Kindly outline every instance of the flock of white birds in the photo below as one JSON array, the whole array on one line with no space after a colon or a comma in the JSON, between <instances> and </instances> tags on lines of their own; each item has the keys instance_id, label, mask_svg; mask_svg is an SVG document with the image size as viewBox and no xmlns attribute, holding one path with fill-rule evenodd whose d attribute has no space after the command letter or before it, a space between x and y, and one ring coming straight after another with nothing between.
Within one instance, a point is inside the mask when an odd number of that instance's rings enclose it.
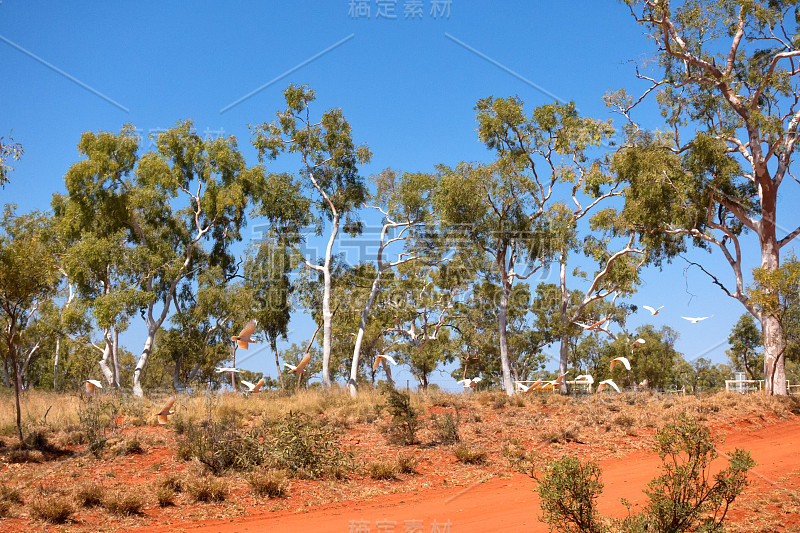
<instances>
[{"instance_id":1,"label":"flock of white birds","mask_svg":"<svg viewBox=\"0 0 800 533\"><path fill-rule=\"evenodd\" d=\"M562 374L555 380L547 381L540 379L533 382L514 381L518 391L524 393L546 390L553 390L566 384L586 386L590 393L595 381L590 374L579 375L573 381L565 381L566 374ZM231 337L231 341L236 343L239 348L247 350L257 326L257 320L250 320L239 334ZM159 424L167 424L168 416L174 414L174 406L177 396L170 396L156 415ZM310 361L310 351L307 350L298 365L283 363L290 373L296 373L300 378L306 372L306 368ZM602 331L616 338L604 325L611 318L607 316L592 324L574 322L587 331ZM240 384L247 388L243 393L250 394L259 393L266 381L262 378L256 383L241 379ZM94 378L82 381L86 395L92 395L97 388L102 389L102 383ZM375 372L383 361L396 366L398 362L388 354L378 354L374 360L373 369ZM607 387L613 388L616 392L621 392L617 384L611 378L599 382L596 391L601 392ZM467 390L474 388L482 379L480 376L457 381ZM622 364L629 372L632 365L627 357L617 357L611 360L610 368L612 371L616 364ZM244 371L233 367L219 367L214 370L218 373L236 374ZM713 314L706 317L680 317L694 324L713 317ZM640 337L630 344L631 350L647 342ZM643 305L653 316L657 315L664 306L656 308ZM645 387L647 382L642 382L638 387Z\"/></svg>"}]
</instances>

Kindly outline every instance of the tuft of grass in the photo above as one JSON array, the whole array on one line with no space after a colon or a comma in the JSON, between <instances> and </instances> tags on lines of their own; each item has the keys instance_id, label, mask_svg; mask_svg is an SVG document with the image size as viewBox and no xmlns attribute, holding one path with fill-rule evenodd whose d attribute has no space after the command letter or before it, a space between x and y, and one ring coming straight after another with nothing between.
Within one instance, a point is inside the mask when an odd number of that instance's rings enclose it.
<instances>
[{"instance_id":1,"label":"tuft of grass","mask_svg":"<svg viewBox=\"0 0 800 533\"><path fill-rule=\"evenodd\" d=\"M31 515L41 520L55 524L62 524L67 522L75 511L73 504L68 497L52 494L42 494L33 499L30 503L29 507Z\"/></svg>"},{"instance_id":2,"label":"tuft of grass","mask_svg":"<svg viewBox=\"0 0 800 533\"><path fill-rule=\"evenodd\" d=\"M105 509L114 514L122 516L129 516L141 513L141 509L145 504L145 497L138 492L129 492L121 490L116 490L106 496L103 501L103 505Z\"/></svg>"},{"instance_id":3,"label":"tuft of grass","mask_svg":"<svg viewBox=\"0 0 800 533\"><path fill-rule=\"evenodd\" d=\"M367 468L371 478L375 480L393 480L397 479L397 467L394 463L383 461L377 461L369 464Z\"/></svg>"},{"instance_id":4,"label":"tuft of grass","mask_svg":"<svg viewBox=\"0 0 800 533\"><path fill-rule=\"evenodd\" d=\"M400 454L397 459L397 468L400 473L409 474L416 474L417 470L416 469L419 463L418 459L414 456L409 454Z\"/></svg>"},{"instance_id":5,"label":"tuft of grass","mask_svg":"<svg viewBox=\"0 0 800 533\"><path fill-rule=\"evenodd\" d=\"M224 501L229 493L225 483L223 480L208 476L204 476L195 482L188 485L187 488L188 493L198 502L203 502Z\"/></svg>"},{"instance_id":6,"label":"tuft of grass","mask_svg":"<svg viewBox=\"0 0 800 533\"><path fill-rule=\"evenodd\" d=\"M465 464L484 464L486 461L487 451L483 449L472 449L462 444L455 448L454 453L458 461Z\"/></svg>"},{"instance_id":7,"label":"tuft of grass","mask_svg":"<svg viewBox=\"0 0 800 533\"><path fill-rule=\"evenodd\" d=\"M285 497L288 487L288 480L285 471L281 470L267 469L262 469L250 473L247 479L252 491L259 496L265 496L270 498Z\"/></svg>"},{"instance_id":8,"label":"tuft of grass","mask_svg":"<svg viewBox=\"0 0 800 533\"><path fill-rule=\"evenodd\" d=\"M98 506L102 504L104 499L105 491L104 486L88 482L80 485L75 489L74 497L76 501L80 506L85 508Z\"/></svg>"},{"instance_id":9,"label":"tuft of grass","mask_svg":"<svg viewBox=\"0 0 800 533\"><path fill-rule=\"evenodd\" d=\"M23 503L22 493L19 489L3 485L4 486L0 486L0 501L6 501L19 504Z\"/></svg>"},{"instance_id":10,"label":"tuft of grass","mask_svg":"<svg viewBox=\"0 0 800 533\"><path fill-rule=\"evenodd\" d=\"M160 480L158 484L158 488L167 489L176 493L181 493L184 489L184 482L177 476L173 474L170 474Z\"/></svg>"},{"instance_id":11,"label":"tuft of grass","mask_svg":"<svg viewBox=\"0 0 800 533\"><path fill-rule=\"evenodd\" d=\"M174 505L174 500L177 494L174 490L167 487L158 487L155 492L157 502L160 507L166 507Z\"/></svg>"}]
</instances>

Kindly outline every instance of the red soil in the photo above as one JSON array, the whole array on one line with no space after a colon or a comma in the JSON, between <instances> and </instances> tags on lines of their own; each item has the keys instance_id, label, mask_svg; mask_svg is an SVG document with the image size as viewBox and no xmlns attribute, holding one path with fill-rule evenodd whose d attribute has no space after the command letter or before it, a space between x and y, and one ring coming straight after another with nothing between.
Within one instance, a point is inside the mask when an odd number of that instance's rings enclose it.
<instances>
[{"instance_id":1,"label":"red soil","mask_svg":"<svg viewBox=\"0 0 800 533\"><path fill-rule=\"evenodd\" d=\"M426 489L380 496L366 501L349 501L310 508L303 506L272 512L258 512L224 521L207 521L177 522L140 531L163 532L181 531L216 532L313 531L317 533L442 531L461 533L495 531L547 531L547 527L539 521L540 511L538 495L533 491L536 482L521 474L503 475L487 473L487 480L466 487ZM795 447L800 440L800 417L792 416L782 421L769 420L765 427L763 420L739 421L732 426L719 427L717 432L725 435L726 441L719 448L721 457L714 466L722 469L726 453L738 447L748 450L757 464L750 476L752 484L736 502L730 516L733 522L746 524L761 512L742 508L744 504L766 494L774 494L774 504L764 512L784 514L780 521L787 531L800 527L800 517L778 503L782 500L800 501L800 458ZM634 504L641 504L646 500L642 490L659 472L660 459L653 452L635 451L622 458L603 459L600 463L605 488L599 502L600 513L605 516L624 517L627 511L619 499L624 498Z\"/></svg>"}]
</instances>

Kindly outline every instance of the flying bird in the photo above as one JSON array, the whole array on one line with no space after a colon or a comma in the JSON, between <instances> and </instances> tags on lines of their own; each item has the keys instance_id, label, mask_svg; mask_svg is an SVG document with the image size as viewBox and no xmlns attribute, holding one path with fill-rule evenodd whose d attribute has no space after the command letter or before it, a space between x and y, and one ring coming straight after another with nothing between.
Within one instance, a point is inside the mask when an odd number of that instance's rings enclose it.
<instances>
[{"instance_id":1,"label":"flying bird","mask_svg":"<svg viewBox=\"0 0 800 533\"><path fill-rule=\"evenodd\" d=\"M660 310L664 307L663 305L655 309L652 307L647 305L643 305L642 307L647 310L654 316L658 314Z\"/></svg>"},{"instance_id":2,"label":"flying bird","mask_svg":"<svg viewBox=\"0 0 800 533\"><path fill-rule=\"evenodd\" d=\"M609 318L607 315L606 317L590 325L585 323L575 322L585 330L590 331L594 331L600 328Z\"/></svg>"},{"instance_id":3,"label":"flying bird","mask_svg":"<svg viewBox=\"0 0 800 533\"><path fill-rule=\"evenodd\" d=\"M483 379L479 377L474 377L476 378L467 378L462 380L456 381L459 383L463 383L465 389L472 388L474 388L477 383Z\"/></svg>"},{"instance_id":4,"label":"flying bird","mask_svg":"<svg viewBox=\"0 0 800 533\"><path fill-rule=\"evenodd\" d=\"M641 345L646 343L645 339L641 338L640 338L631 343L631 347L632 349L636 347L637 345Z\"/></svg>"},{"instance_id":5,"label":"flying bird","mask_svg":"<svg viewBox=\"0 0 800 533\"><path fill-rule=\"evenodd\" d=\"M522 392L526 393L530 393L536 390L541 384L543 380L541 378L536 381L530 385L526 385L519 381L514 381L514 382Z\"/></svg>"},{"instance_id":6,"label":"flying bird","mask_svg":"<svg viewBox=\"0 0 800 533\"><path fill-rule=\"evenodd\" d=\"M243 372L243 370L232 367L220 367L215 369L216 373L238 373Z\"/></svg>"},{"instance_id":7,"label":"flying bird","mask_svg":"<svg viewBox=\"0 0 800 533\"><path fill-rule=\"evenodd\" d=\"M694 324L694 323L698 323L700 321L705 320L714 316L713 314L707 317L687 317L683 316L680 318L682 318Z\"/></svg>"},{"instance_id":8,"label":"flying bird","mask_svg":"<svg viewBox=\"0 0 800 533\"><path fill-rule=\"evenodd\" d=\"M166 425L168 420L168 416L174 414L173 406L176 400L176 396L173 395L168 399L157 414L158 423L161 425Z\"/></svg>"},{"instance_id":9,"label":"flying bird","mask_svg":"<svg viewBox=\"0 0 800 533\"><path fill-rule=\"evenodd\" d=\"M283 363L286 367L290 368L289 373L294 373L292 372L300 373L304 373L305 369L308 364L310 360L310 352L307 352L301 360L298 365L292 365L288 363Z\"/></svg>"},{"instance_id":10,"label":"flying bird","mask_svg":"<svg viewBox=\"0 0 800 533\"><path fill-rule=\"evenodd\" d=\"M84 384L86 394L90 395L94 393L95 389L98 388L103 389L102 383L98 380L92 379L88 379L81 382Z\"/></svg>"},{"instance_id":11,"label":"flying bird","mask_svg":"<svg viewBox=\"0 0 800 533\"><path fill-rule=\"evenodd\" d=\"M264 384L264 378L262 378L255 384L245 380L241 380L241 384L248 387L247 393L256 393L260 392Z\"/></svg>"},{"instance_id":12,"label":"flying bird","mask_svg":"<svg viewBox=\"0 0 800 533\"><path fill-rule=\"evenodd\" d=\"M383 354L379 354L378 356L377 354L375 361L373 365L373 371L377 370L380 363L382 359L384 359L393 365L397 365L397 363L391 356Z\"/></svg>"},{"instance_id":13,"label":"flying bird","mask_svg":"<svg viewBox=\"0 0 800 533\"><path fill-rule=\"evenodd\" d=\"M616 363L621 363L626 369L630 371L631 370L631 366L629 360L625 357L618 357L611 360L610 369L612 371Z\"/></svg>"},{"instance_id":14,"label":"flying bird","mask_svg":"<svg viewBox=\"0 0 800 533\"><path fill-rule=\"evenodd\" d=\"M593 376L586 374L588 375L579 375L575 378L575 382L581 382L577 384L588 384L590 385L594 383L594 379Z\"/></svg>"},{"instance_id":15,"label":"flying bird","mask_svg":"<svg viewBox=\"0 0 800 533\"><path fill-rule=\"evenodd\" d=\"M553 389L558 386L559 387L564 384L564 379L566 375L567 374L561 374L556 380L550 381L546 381L541 387L542 389L547 388L553 388Z\"/></svg>"},{"instance_id":16,"label":"flying bird","mask_svg":"<svg viewBox=\"0 0 800 533\"><path fill-rule=\"evenodd\" d=\"M249 321L247 325L243 328L238 336L232 336L230 340L237 343L238 347L242 349L247 350L250 342L252 342L251 336L254 332L258 321L254 319Z\"/></svg>"},{"instance_id":17,"label":"flying bird","mask_svg":"<svg viewBox=\"0 0 800 533\"><path fill-rule=\"evenodd\" d=\"M600 382L598 386L597 391L598 393L602 391L605 387L609 385L619 393L620 392L621 392L619 388L616 384L612 379L608 379Z\"/></svg>"}]
</instances>

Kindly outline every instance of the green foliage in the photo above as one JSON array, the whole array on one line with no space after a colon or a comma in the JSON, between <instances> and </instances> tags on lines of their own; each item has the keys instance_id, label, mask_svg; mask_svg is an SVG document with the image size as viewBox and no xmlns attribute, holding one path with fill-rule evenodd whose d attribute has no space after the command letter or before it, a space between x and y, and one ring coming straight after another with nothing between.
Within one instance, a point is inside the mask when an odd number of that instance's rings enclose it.
<instances>
[{"instance_id":1,"label":"green foliage","mask_svg":"<svg viewBox=\"0 0 800 533\"><path fill-rule=\"evenodd\" d=\"M763 337L751 314L747 313L742 315L732 329L728 339L731 348L726 351L733 370L745 372L747 379L763 379L763 368L764 364L763 351Z\"/></svg>"},{"instance_id":2,"label":"green foliage","mask_svg":"<svg viewBox=\"0 0 800 533\"><path fill-rule=\"evenodd\" d=\"M4 137L0 136L0 187L4 187L7 182L8 184L8 176L9 172L15 169L8 164L11 159L19 161L24 151L21 145L18 143L13 142L13 139L9 138L8 142L4 142Z\"/></svg>"},{"instance_id":3,"label":"green foliage","mask_svg":"<svg viewBox=\"0 0 800 533\"><path fill-rule=\"evenodd\" d=\"M623 531L640 532L722 531L727 513L731 504L747 486L747 472L754 464L749 453L738 449L731 453L727 468L711 476L710 465L719 455L716 449L718 439L712 437L710 430L682 414L676 423L665 426L656 433L655 449L662 461L662 475L650 482L645 490L649 500L641 512L616 522L615 527ZM539 481L539 491L543 513L541 520L550 525L551 531L600 532L606 529L595 505L603 487L600 469L596 463L583 463L575 457L565 457L550 465Z\"/></svg>"},{"instance_id":4,"label":"green foliage","mask_svg":"<svg viewBox=\"0 0 800 533\"><path fill-rule=\"evenodd\" d=\"M387 437L390 442L405 445L410 445L416 443L416 434L420 427L420 423L416 409L413 408L409 394L392 389L388 389L383 392L387 395L387 403L386 407L391 417L390 425L387 429Z\"/></svg>"},{"instance_id":5,"label":"green foliage","mask_svg":"<svg viewBox=\"0 0 800 533\"><path fill-rule=\"evenodd\" d=\"M709 429L682 415L677 423L665 426L656 435L655 449L662 461L662 475L652 481L645 490L650 500L643 512L647 522L660 531L717 531L721 530L730 505L747 485L747 471L755 465L749 453L738 449L731 453L727 468L711 476L710 465L719 455L715 448L719 439L713 438Z\"/></svg>"},{"instance_id":6,"label":"green foliage","mask_svg":"<svg viewBox=\"0 0 800 533\"><path fill-rule=\"evenodd\" d=\"M589 532L598 533L604 530L596 505L596 501L602 491L601 473L597 464L592 462L584 464L575 457L565 457L552 463L539 481L538 491L541 498L542 515L540 520L548 524L551 531L578 532Z\"/></svg>"},{"instance_id":7,"label":"green foliage","mask_svg":"<svg viewBox=\"0 0 800 533\"><path fill-rule=\"evenodd\" d=\"M291 412L278 421L265 426L264 442L270 452L270 464L275 468L286 469L299 476L314 479L325 477L339 478L352 468L353 460L352 453L339 449L337 434L323 421L318 421L306 414Z\"/></svg>"},{"instance_id":8,"label":"green foliage","mask_svg":"<svg viewBox=\"0 0 800 533\"><path fill-rule=\"evenodd\" d=\"M431 419L435 436L438 441L443 444L453 444L460 441L459 428L460 417L457 409L455 414L448 412L438 415L432 415Z\"/></svg>"},{"instance_id":9,"label":"green foliage","mask_svg":"<svg viewBox=\"0 0 800 533\"><path fill-rule=\"evenodd\" d=\"M206 466L211 473L218 476L228 470L248 471L264 463L267 459L267 451L259 440L260 433L257 429L247 430L241 429L233 417L226 417L219 421L212 419L204 421L202 425L188 424L184 429L183 438L178 442L177 455L184 460L196 459Z\"/></svg>"}]
</instances>

